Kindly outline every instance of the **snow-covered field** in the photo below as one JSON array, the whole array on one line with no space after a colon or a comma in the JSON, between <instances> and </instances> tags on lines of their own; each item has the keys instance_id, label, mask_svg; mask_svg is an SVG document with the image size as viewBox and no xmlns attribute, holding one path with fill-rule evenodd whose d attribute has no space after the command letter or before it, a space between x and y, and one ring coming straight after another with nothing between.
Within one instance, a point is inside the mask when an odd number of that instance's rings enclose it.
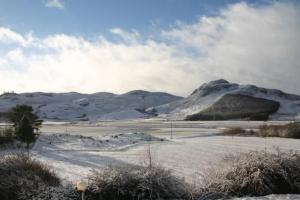
<instances>
[{"instance_id":1,"label":"snow-covered field","mask_svg":"<svg viewBox=\"0 0 300 200\"><path fill-rule=\"evenodd\" d=\"M172 170L175 174L186 179L187 181L196 183L201 177L202 171L209 167L216 165L226 154L231 153L253 150L266 150L274 151L276 146L283 150L300 150L300 140L293 139L273 138L243 137L220 136L216 135L225 127L241 126L248 129L254 129L263 124L263 122L241 122L237 121L219 122L204 122L162 121L142 120L140 121L121 121L101 122L94 124L80 123L82 124L45 125L43 128L43 133L33 149L33 153L39 158L52 164L65 179L75 180L86 177L91 169L104 167L109 164L120 164L125 163L137 165L147 164L149 148L154 162ZM275 124L287 122L267 122ZM164 139L162 142L159 138Z\"/></svg>"},{"instance_id":2,"label":"snow-covered field","mask_svg":"<svg viewBox=\"0 0 300 200\"><path fill-rule=\"evenodd\" d=\"M272 138L244 137L218 136L217 134L225 127L241 126L247 129L255 129L266 122L241 122L237 121L217 122L195 122L173 121L139 120L137 121L112 121L93 123L73 123L45 124L42 129L42 134L33 148L32 153L35 157L54 167L54 168L64 180L71 181L75 181L86 178L92 169L100 169L111 164L121 164L146 165L149 160L149 153L150 151L152 161L164 167L172 170L174 174L182 178L191 183L198 184L201 180L201 176L207 168L218 165L222 158L229 153L242 152L253 150L264 150L275 151L276 146L283 150L295 150L300 151L300 140L294 139ZM288 196L271 196L258 199L300 199L300 196ZM267 123L280 124L287 122L269 122Z\"/></svg>"}]
</instances>

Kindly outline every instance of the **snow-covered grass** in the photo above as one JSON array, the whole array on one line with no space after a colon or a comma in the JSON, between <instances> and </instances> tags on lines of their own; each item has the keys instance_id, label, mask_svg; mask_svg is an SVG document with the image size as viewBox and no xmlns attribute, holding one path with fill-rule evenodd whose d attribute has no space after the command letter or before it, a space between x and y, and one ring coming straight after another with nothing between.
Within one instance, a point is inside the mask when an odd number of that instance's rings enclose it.
<instances>
[{"instance_id":1,"label":"snow-covered grass","mask_svg":"<svg viewBox=\"0 0 300 200\"><path fill-rule=\"evenodd\" d=\"M294 195L288 194L286 195L269 195L261 197L251 197L235 198L231 200L298 200L300 199L300 195Z\"/></svg>"},{"instance_id":2,"label":"snow-covered grass","mask_svg":"<svg viewBox=\"0 0 300 200\"><path fill-rule=\"evenodd\" d=\"M79 135L63 134L44 134L39 137L35 145L33 150L39 151L45 149L51 149L53 146L62 150L77 151L83 150L94 151L115 151L124 149L132 146L138 144L142 143L160 141L164 141L164 139L158 138L151 135L138 132L133 133L123 133L112 135L100 136L96 137Z\"/></svg>"},{"instance_id":3,"label":"snow-covered grass","mask_svg":"<svg viewBox=\"0 0 300 200\"><path fill-rule=\"evenodd\" d=\"M120 143L122 137L114 138L113 133L119 133L132 131L142 131L147 135L151 133L158 138L166 138L168 141L160 142L150 142L151 153L154 161L171 170L177 175L183 177L190 182L197 182L202 170L215 164L222 159L223 156L229 153L242 152L246 152L250 150L265 150L274 151L274 146L277 146L284 150L300 150L300 140L275 138L240 137L224 136L216 136L225 127L239 126L248 129L253 129L257 128L263 124L262 122L240 122L236 121L228 122L173 122L172 133L173 140L171 138L171 121L121 121L119 122L100 122L96 124L76 124L67 126L67 132L71 134L75 133L75 137L65 135L66 129L65 125L52 125L42 128L48 133L43 133L40 139L33 149L32 153L42 160L53 165L64 178L71 180L75 180L86 177L92 168L101 168L111 164L123 164L142 165L147 162L146 155L149 148L148 139L142 137L134 145L131 138ZM63 143L57 142L59 131L63 140L71 139ZM281 124L284 122L267 122L270 124ZM50 145L51 138L55 141ZM110 141L107 145L106 138ZM143 136L141 133L137 136ZM128 134L133 136L136 134ZM91 135L93 139L89 139Z\"/></svg>"},{"instance_id":4,"label":"snow-covered grass","mask_svg":"<svg viewBox=\"0 0 300 200\"><path fill-rule=\"evenodd\" d=\"M36 142L32 150L32 154L36 157L54 166L64 179L74 181L81 178L86 178L91 170L95 168L102 168L110 164L122 165L126 163L126 161L122 161L112 157L103 154L127 152L130 147L141 145L143 146L149 143L163 142L164 139L155 137L148 134L137 132L134 133L123 133L111 135L99 136L89 136L65 134L42 134Z\"/></svg>"}]
</instances>

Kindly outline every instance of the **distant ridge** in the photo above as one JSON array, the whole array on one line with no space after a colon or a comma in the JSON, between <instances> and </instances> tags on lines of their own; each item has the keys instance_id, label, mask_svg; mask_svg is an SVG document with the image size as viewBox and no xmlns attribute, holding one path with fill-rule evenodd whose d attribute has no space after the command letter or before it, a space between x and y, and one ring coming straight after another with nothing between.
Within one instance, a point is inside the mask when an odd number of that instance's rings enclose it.
<instances>
[{"instance_id":1,"label":"distant ridge","mask_svg":"<svg viewBox=\"0 0 300 200\"><path fill-rule=\"evenodd\" d=\"M157 106L181 99L181 97L161 92L151 92L140 90L136 90L120 95L106 92L100 92L92 94L83 94L75 92L63 93L45 93L41 92L14 94L16 93L6 93L0 96L0 112L6 112L12 107L18 104L26 104L32 106L37 114L43 119L57 121L81 121L108 120L131 119L154 117L151 113L144 112L147 107Z\"/></svg>"}]
</instances>

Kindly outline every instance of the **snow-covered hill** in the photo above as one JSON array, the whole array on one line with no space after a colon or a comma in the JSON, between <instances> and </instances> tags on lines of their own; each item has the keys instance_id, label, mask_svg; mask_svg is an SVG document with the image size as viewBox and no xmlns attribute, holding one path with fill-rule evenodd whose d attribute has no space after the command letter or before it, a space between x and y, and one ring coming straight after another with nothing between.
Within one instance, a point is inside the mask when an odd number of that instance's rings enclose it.
<instances>
[{"instance_id":1,"label":"snow-covered hill","mask_svg":"<svg viewBox=\"0 0 300 200\"><path fill-rule=\"evenodd\" d=\"M288 94L283 92L279 90L262 88L252 85L241 85L234 83L230 83L225 80L221 79L219 80L213 81L204 84L197 89L189 96L183 99L163 105L152 108L148 108L148 111L156 112L159 116L164 117L168 117L178 119L184 119L188 115L194 114L199 112L207 108L217 101L226 94L238 94L267 99L276 101L280 103L280 107L276 113L271 116L271 119L284 120L291 120L296 118L300 118L300 96L292 94Z\"/></svg>"},{"instance_id":2,"label":"snow-covered hill","mask_svg":"<svg viewBox=\"0 0 300 200\"><path fill-rule=\"evenodd\" d=\"M252 85L241 85L234 83L230 83L225 80L221 79L203 84L190 95L184 98L161 92L150 92L139 90L132 91L124 94L119 95L105 92L90 94L82 94L74 92L66 93L40 93L42 92L17 94L11 93L0 95L0 113L7 111L12 107L18 104L24 104L31 105L40 117L47 120L59 121L60 120L73 121L88 120L92 121L101 120L135 119L142 118L153 117L158 114L161 117L165 117L177 119L184 119L186 116L197 113L209 107L216 102L222 97L227 94L237 94L272 100L279 102L280 106L278 110L275 114L271 115L270 119L283 120L292 120L296 118L300 118L300 96L292 94L285 93L279 90L262 88Z\"/></svg>"},{"instance_id":3,"label":"snow-covered hill","mask_svg":"<svg viewBox=\"0 0 300 200\"><path fill-rule=\"evenodd\" d=\"M149 107L165 104L182 98L167 93L157 92L149 92L140 90L136 90L124 94L118 95L110 93L103 93L105 92L90 94L82 94L73 92L69 93L40 93L42 92L17 94L11 93L0 95L0 112L8 111L10 108L18 104L22 104L31 105L40 117L47 120L71 120L69 121L77 120L103 120L126 119L144 118L150 115L142 111Z\"/></svg>"}]
</instances>

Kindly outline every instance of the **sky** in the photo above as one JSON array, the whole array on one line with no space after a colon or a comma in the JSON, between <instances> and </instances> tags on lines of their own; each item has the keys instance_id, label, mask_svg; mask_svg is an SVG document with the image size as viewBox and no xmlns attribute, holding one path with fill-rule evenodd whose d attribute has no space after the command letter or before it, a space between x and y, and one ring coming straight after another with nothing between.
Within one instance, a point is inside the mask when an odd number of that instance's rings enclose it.
<instances>
[{"instance_id":1,"label":"sky","mask_svg":"<svg viewBox=\"0 0 300 200\"><path fill-rule=\"evenodd\" d=\"M243 84L255 84L263 87L280 89L292 93L300 94L300 0L254 0L250 1L224 0L87 0L0 0L0 93L5 91L26 92L68 92L73 91L85 93L105 92L122 93L138 89L169 92L177 95L186 96L205 82L221 78Z\"/></svg>"}]
</instances>

